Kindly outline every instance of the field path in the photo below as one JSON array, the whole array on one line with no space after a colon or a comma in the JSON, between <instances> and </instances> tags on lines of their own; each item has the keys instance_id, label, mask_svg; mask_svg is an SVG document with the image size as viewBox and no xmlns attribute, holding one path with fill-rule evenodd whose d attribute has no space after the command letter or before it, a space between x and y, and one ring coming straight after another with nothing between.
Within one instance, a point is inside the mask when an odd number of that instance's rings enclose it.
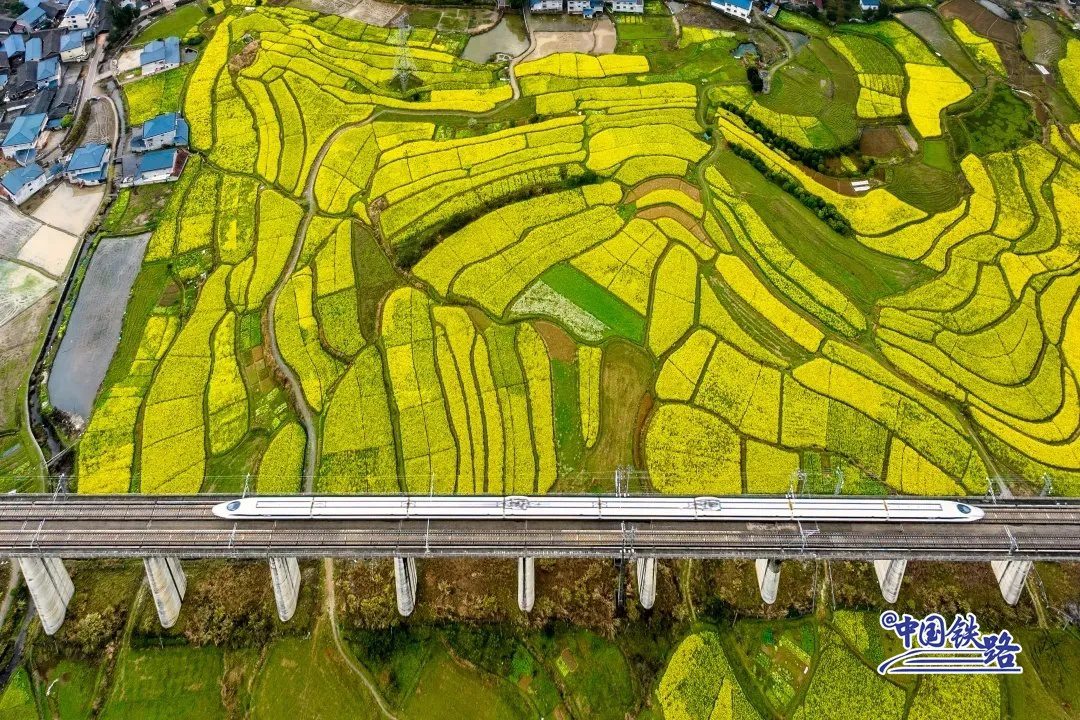
<instances>
[{"instance_id":1,"label":"field path","mask_svg":"<svg viewBox=\"0 0 1080 720\"><path fill-rule=\"evenodd\" d=\"M356 663L351 655L343 645L336 617L336 597L334 581L334 561L329 558L324 558L324 597L325 607L331 626L332 635L335 645L344 661L360 679L372 696L383 716L389 720L397 720L378 688L374 684L365 668Z\"/></svg>"},{"instance_id":2,"label":"field path","mask_svg":"<svg viewBox=\"0 0 1080 720\"><path fill-rule=\"evenodd\" d=\"M295 400L295 404L306 433L305 457L301 476L303 482L302 491L308 493L313 492L316 467L319 455L319 437L316 429L313 411L305 396L299 379L280 353L275 330L275 309L281 291L295 271L310 223L317 211L317 204L314 194L314 185L319 170L330 147L340 134L355 125L351 124L339 128L327 138L321 147L310 168L303 195L307 205L306 211L297 231L287 264L271 293L267 309L267 322L269 346L275 363L284 376Z\"/></svg>"}]
</instances>

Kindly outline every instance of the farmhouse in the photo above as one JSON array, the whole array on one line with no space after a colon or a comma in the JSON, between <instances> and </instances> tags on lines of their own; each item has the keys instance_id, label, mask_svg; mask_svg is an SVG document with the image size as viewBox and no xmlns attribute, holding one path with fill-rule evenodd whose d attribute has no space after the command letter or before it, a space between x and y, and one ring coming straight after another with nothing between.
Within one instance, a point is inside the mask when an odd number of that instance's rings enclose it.
<instances>
[{"instance_id":1,"label":"farmhouse","mask_svg":"<svg viewBox=\"0 0 1080 720\"><path fill-rule=\"evenodd\" d=\"M138 155L130 155L123 158L121 177L117 184L121 187L137 186L156 183L174 181L180 176L187 158L187 152L174 148L153 151Z\"/></svg>"},{"instance_id":2,"label":"farmhouse","mask_svg":"<svg viewBox=\"0 0 1080 720\"><path fill-rule=\"evenodd\" d=\"M880 4L879 0L860 0L860 8L864 11L875 11L879 9Z\"/></svg>"},{"instance_id":3,"label":"farmhouse","mask_svg":"<svg viewBox=\"0 0 1080 720\"><path fill-rule=\"evenodd\" d=\"M3 191L3 195L16 205L20 205L32 196L47 184L50 177L49 173L37 163L33 163L24 167L18 167L7 172L0 180L0 187Z\"/></svg>"},{"instance_id":4,"label":"farmhouse","mask_svg":"<svg viewBox=\"0 0 1080 720\"><path fill-rule=\"evenodd\" d=\"M563 12L564 8L564 0L530 0L530 8L532 12Z\"/></svg>"},{"instance_id":5,"label":"farmhouse","mask_svg":"<svg viewBox=\"0 0 1080 720\"><path fill-rule=\"evenodd\" d=\"M742 19L749 24L753 5L753 0L711 0L711 6L716 9L724 13Z\"/></svg>"},{"instance_id":6,"label":"farmhouse","mask_svg":"<svg viewBox=\"0 0 1080 720\"><path fill-rule=\"evenodd\" d=\"M49 22L49 18L45 10L38 6L29 9L16 18L14 28L18 32L29 32L46 26Z\"/></svg>"},{"instance_id":7,"label":"farmhouse","mask_svg":"<svg viewBox=\"0 0 1080 720\"><path fill-rule=\"evenodd\" d=\"M60 23L60 28L72 29L77 30L86 29L92 26L96 19L96 7L93 0L72 0L66 10L63 18Z\"/></svg>"},{"instance_id":8,"label":"farmhouse","mask_svg":"<svg viewBox=\"0 0 1080 720\"><path fill-rule=\"evenodd\" d=\"M644 14L644 0L609 0L608 5L614 12Z\"/></svg>"},{"instance_id":9,"label":"farmhouse","mask_svg":"<svg viewBox=\"0 0 1080 720\"><path fill-rule=\"evenodd\" d=\"M28 114L16 118L0 146L5 158L14 159L21 162L28 161L35 150L37 142L43 130L48 116L44 113Z\"/></svg>"},{"instance_id":10,"label":"farmhouse","mask_svg":"<svg viewBox=\"0 0 1080 720\"><path fill-rule=\"evenodd\" d=\"M141 74L145 76L163 72L178 67L180 63L180 46L178 37L175 36L153 41L144 46L140 54Z\"/></svg>"},{"instance_id":11,"label":"farmhouse","mask_svg":"<svg viewBox=\"0 0 1080 720\"><path fill-rule=\"evenodd\" d=\"M131 150L135 152L145 152L167 147L180 146L187 146L189 131L188 123L176 112L156 116L132 131Z\"/></svg>"},{"instance_id":12,"label":"farmhouse","mask_svg":"<svg viewBox=\"0 0 1080 720\"><path fill-rule=\"evenodd\" d=\"M59 86L62 76L62 66L59 57L52 57L36 63L36 79L37 89L55 88Z\"/></svg>"},{"instance_id":13,"label":"farmhouse","mask_svg":"<svg viewBox=\"0 0 1080 720\"><path fill-rule=\"evenodd\" d=\"M111 152L107 145L98 143L80 146L74 151L65 165L64 170L65 178L73 184L85 186L99 185L108 179L108 169Z\"/></svg>"},{"instance_id":14,"label":"farmhouse","mask_svg":"<svg viewBox=\"0 0 1080 720\"><path fill-rule=\"evenodd\" d=\"M61 36L59 46L60 55L61 61L66 63L83 61L89 57L87 46L84 35L82 31L70 31Z\"/></svg>"}]
</instances>

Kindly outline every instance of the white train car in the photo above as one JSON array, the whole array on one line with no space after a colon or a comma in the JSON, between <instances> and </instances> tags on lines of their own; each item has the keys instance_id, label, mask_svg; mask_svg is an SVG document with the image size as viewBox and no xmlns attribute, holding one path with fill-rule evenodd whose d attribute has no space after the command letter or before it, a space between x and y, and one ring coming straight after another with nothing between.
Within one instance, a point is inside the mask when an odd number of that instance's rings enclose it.
<instances>
[{"instance_id":1,"label":"white train car","mask_svg":"<svg viewBox=\"0 0 1080 720\"><path fill-rule=\"evenodd\" d=\"M982 510L962 502L927 498L874 498L834 497L826 498L674 496L638 497L588 496L286 496L248 497L221 503L213 507L213 513L220 518L236 520L351 520L380 520L511 519L553 520L585 519L645 521L650 520L704 520L830 522L968 522L980 520L984 514Z\"/></svg>"}]
</instances>

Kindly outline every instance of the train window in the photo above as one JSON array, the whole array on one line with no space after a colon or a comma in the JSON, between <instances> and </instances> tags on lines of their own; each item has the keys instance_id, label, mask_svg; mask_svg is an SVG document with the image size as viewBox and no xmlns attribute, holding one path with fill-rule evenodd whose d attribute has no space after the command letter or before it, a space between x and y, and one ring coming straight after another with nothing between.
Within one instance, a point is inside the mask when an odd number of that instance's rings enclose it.
<instances>
[{"instance_id":1,"label":"train window","mask_svg":"<svg viewBox=\"0 0 1080 720\"><path fill-rule=\"evenodd\" d=\"M970 514L971 510L971 507L962 503L957 504L957 509L963 514Z\"/></svg>"},{"instance_id":2,"label":"train window","mask_svg":"<svg viewBox=\"0 0 1080 720\"><path fill-rule=\"evenodd\" d=\"M227 503L227 510L234 512L238 510L241 505L240 501L234 501Z\"/></svg>"}]
</instances>

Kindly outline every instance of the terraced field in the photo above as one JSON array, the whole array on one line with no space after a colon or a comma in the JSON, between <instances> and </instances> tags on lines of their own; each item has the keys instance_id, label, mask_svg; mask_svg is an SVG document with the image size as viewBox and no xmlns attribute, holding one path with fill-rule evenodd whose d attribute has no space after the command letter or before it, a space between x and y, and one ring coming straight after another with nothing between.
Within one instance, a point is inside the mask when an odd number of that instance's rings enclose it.
<instances>
[{"instance_id":1,"label":"terraced field","mask_svg":"<svg viewBox=\"0 0 1080 720\"><path fill-rule=\"evenodd\" d=\"M977 91L918 36L896 21L814 30L817 37L774 77L769 94L752 94L729 53L729 35L692 31L670 56L557 54L517 65L518 95L500 65L471 64L433 30L417 30L407 39L416 68L404 78L395 75L396 31L298 9L261 7L227 14L190 71L181 96L195 151L151 238L143 272L157 290L133 300L123 342L77 452L80 492L191 492L252 484L260 491L521 493L609 488L615 466L633 465L644 488L683 493L785 492L793 486L827 492L979 493L994 475L1040 486L1045 473L1062 493L1080 490L1080 331L1075 299L1080 288L1080 160L1059 130L1048 145L1026 140L999 152L950 158L962 199L939 212L915 205L888 172L870 173L868 192L806 168L797 149L851 148L863 127L908 121L916 141L943 135L946 109ZM1002 72L993 45L960 23L951 28L990 75ZM720 46L724 57L698 78L695 63Z\"/></svg>"}]
</instances>

